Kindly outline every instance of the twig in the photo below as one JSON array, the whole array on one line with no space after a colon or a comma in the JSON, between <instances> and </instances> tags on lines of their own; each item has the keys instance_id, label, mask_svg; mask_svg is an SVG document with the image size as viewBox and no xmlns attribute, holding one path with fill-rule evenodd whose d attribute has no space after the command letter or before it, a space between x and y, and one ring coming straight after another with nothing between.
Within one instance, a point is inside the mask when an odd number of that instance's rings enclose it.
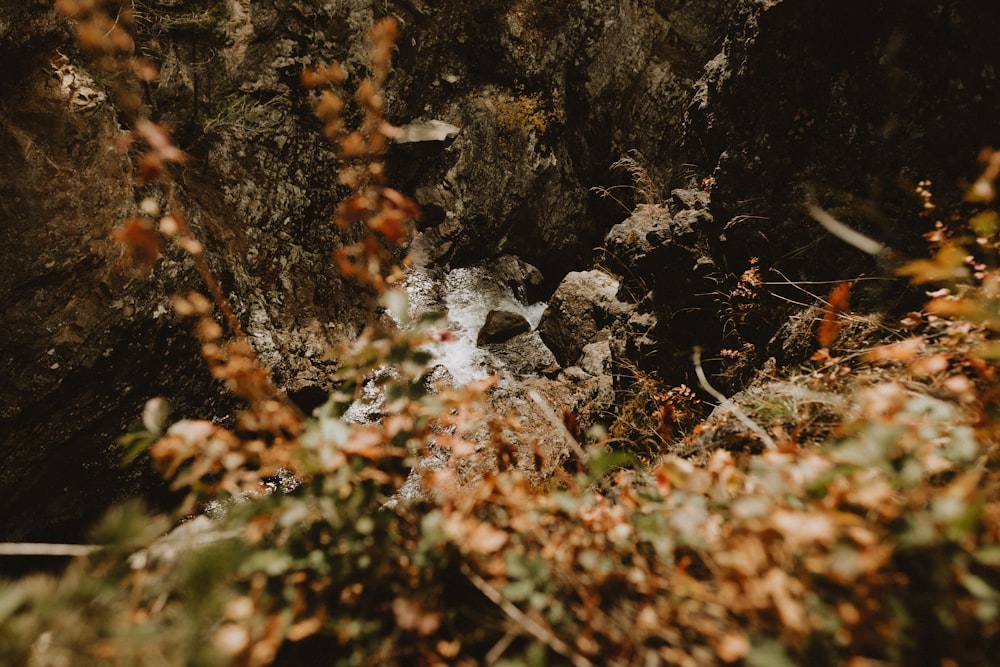
<instances>
[{"instance_id":1,"label":"twig","mask_svg":"<svg viewBox=\"0 0 1000 667\"><path fill-rule=\"evenodd\" d=\"M562 433L566 442L584 464L589 462L589 458L576 439L568 429L564 423L556 417L554 411L551 406L536 390L533 389L528 392L529 397L538 405L542 412L554 427Z\"/></svg>"},{"instance_id":2,"label":"twig","mask_svg":"<svg viewBox=\"0 0 1000 667\"><path fill-rule=\"evenodd\" d=\"M881 243L876 241L841 222L821 208L814 205L809 205L808 210L811 216L825 228L828 232L865 253L875 256L881 255L886 247Z\"/></svg>"},{"instance_id":3,"label":"twig","mask_svg":"<svg viewBox=\"0 0 1000 667\"><path fill-rule=\"evenodd\" d=\"M496 605L513 621L531 635L565 657L576 667L594 667L592 662L572 649L569 645L557 637L549 630L524 613L519 608L503 597L501 593L481 577L470 569L467 564L461 563L461 570L471 583Z\"/></svg>"},{"instance_id":4,"label":"twig","mask_svg":"<svg viewBox=\"0 0 1000 667\"><path fill-rule=\"evenodd\" d=\"M720 403L720 407L724 408L732 414L745 426L759 437L768 449L777 450L777 445L768 433L761 427L747 416L734 402L710 385L701 365L701 347L695 347L693 354L693 361L700 386Z\"/></svg>"},{"instance_id":5,"label":"twig","mask_svg":"<svg viewBox=\"0 0 1000 667\"><path fill-rule=\"evenodd\" d=\"M98 551L104 547L94 545L46 543L25 543L5 542L0 544L0 556L84 556Z\"/></svg>"},{"instance_id":6,"label":"twig","mask_svg":"<svg viewBox=\"0 0 1000 667\"><path fill-rule=\"evenodd\" d=\"M497 662L513 641L519 635L510 629L490 650L486 655L484 659L484 664L491 665Z\"/></svg>"}]
</instances>

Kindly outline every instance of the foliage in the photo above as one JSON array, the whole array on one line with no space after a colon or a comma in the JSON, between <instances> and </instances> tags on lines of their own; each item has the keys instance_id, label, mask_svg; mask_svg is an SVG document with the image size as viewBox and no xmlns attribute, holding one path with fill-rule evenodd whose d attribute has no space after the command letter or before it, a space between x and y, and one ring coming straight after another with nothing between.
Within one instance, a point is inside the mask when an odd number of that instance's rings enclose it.
<instances>
[{"instance_id":1,"label":"foliage","mask_svg":"<svg viewBox=\"0 0 1000 667\"><path fill-rule=\"evenodd\" d=\"M553 108L553 102L545 99L540 92L527 93L523 84L517 83L511 93L500 93L491 97L488 103L494 110L499 128L509 133L526 133L533 130L540 134L545 134L550 127L564 122L564 112L559 108Z\"/></svg>"},{"instance_id":2,"label":"foliage","mask_svg":"<svg viewBox=\"0 0 1000 667\"><path fill-rule=\"evenodd\" d=\"M653 461L674 442L684 435L688 435L704 415L703 408L692 390L685 385L670 387L637 369L630 369L630 377L622 380L622 384L627 383L631 386L617 411L615 418L608 431L609 444L617 448L633 451L648 461Z\"/></svg>"},{"instance_id":3,"label":"foliage","mask_svg":"<svg viewBox=\"0 0 1000 667\"><path fill-rule=\"evenodd\" d=\"M174 300L178 315L191 318L211 371L248 403L233 429L194 420L162 426L162 410L152 405L136 445L156 439L148 450L175 487L189 492L185 510L228 498L215 520L200 516L159 538L169 521L132 504L114 509L91 535L102 550L75 561L59 577L35 576L6 584L0 593L0 662L13 665L522 664L985 664L1000 650L1000 535L994 335L999 271L988 263L996 246L995 216L981 210L970 218L975 254L958 253L958 230L938 229L936 257L904 267L919 282L947 280L950 286L905 323L913 337L850 359L831 360L828 348L805 373L819 385L836 379L848 403L833 439L817 447L772 432L779 446L752 457L716 450L703 466L673 455L622 468L631 459L597 444L547 486L536 486L502 433L517 424L486 409L490 382L458 389L430 384L423 342L435 334L430 317L402 329L373 326L340 350L337 388L312 416L301 415L276 391L232 319L228 341L213 312L228 309L207 275L212 300L194 293ZM345 76L336 64L303 74L304 82L318 90L317 113L342 152L341 181L353 189L336 218L362 239L338 259L388 309L406 313L405 296L391 287L400 270L392 263L414 211L409 200L384 185L380 158L394 129L382 120L379 91L387 73L396 26L384 21L373 32L373 75L353 97L362 108L361 128L348 131L342 121ZM163 232L197 258L202 250L176 209L163 215L149 203L119 235L151 263ZM149 144L157 179L179 158L163 130L137 122L135 132ZM420 476L420 498L388 503L418 460L432 450L443 454L444 465ZM354 424L346 414L373 377L383 393L378 422ZM681 387L672 393L649 380L634 407L637 412L690 401ZM823 325L822 344L832 344L847 300L841 297ZM653 429L661 442L678 439L665 415L633 425ZM266 485L282 468L293 471L300 484L281 492ZM868 384L843 379L868 368Z\"/></svg>"}]
</instances>

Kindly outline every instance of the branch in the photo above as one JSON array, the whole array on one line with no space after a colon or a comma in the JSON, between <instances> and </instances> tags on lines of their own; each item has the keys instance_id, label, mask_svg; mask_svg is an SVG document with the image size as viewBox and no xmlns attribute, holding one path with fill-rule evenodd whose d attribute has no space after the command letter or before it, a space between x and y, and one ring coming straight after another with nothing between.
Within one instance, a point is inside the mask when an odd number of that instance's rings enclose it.
<instances>
[{"instance_id":1,"label":"branch","mask_svg":"<svg viewBox=\"0 0 1000 667\"><path fill-rule=\"evenodd\" d=\"M542 413L548 420L563 436L568 445L585 465L589 462L589 458L579 443L563 422L557 418L554 411L551 406L536 390L533 389L528 392L529 397L538 405Z\"/></svg>"},{"instance_id":2,"label":"branch","mask_svg":"<svg viewBox=\"0 0 1000 667\"><path fill-rule=\"evenodd\" d=\"M84 556L98 551L104 547L94 545L43 543L26 543L4 542L0 544L0 556Z\"/></svg>"},{"instance_id":3,"label":"branch","mask_svg":"<svg viewBox=\"0 0 1000 667\"><path fill-rule=\"evenodd\" d=\"M695 347L693 354L693 361L700 386L717 400L723 408L727 410L732 414L745 426L760 438L768 449L777 450L777 445L768 433L760 426L748 417L734 402L710 385L701 365L701 347Z\"/></svg>"},{"instance_id":4,"label":"branch","mask_svg":"<svg viewBox=\"0 0 1000 667\"><path fill-rule=\"evenodd\" d=\"M864 252L873 256L880 256L885 249L884 245L841 222L820 207L813 205L809 205L808 210L811 216L818 222L830 233L845 242Z\"/></svg>"},{"instance_id":5,"label":"branch","mask_svg":"<svg viewBox=\"0 0 1000 667\"><path fill-rule=\"evenodd\" d=\"M495 604L513 621L531 635L565 657L576 667L593 667L593 663L589 660L575 651L563 641L554 635L551 630L547 629L523 612L515 605L503 597L501 593L481 577L470 569L467 564L461 563L461 570L473 585Z\"/></svg>"}]
</instances>

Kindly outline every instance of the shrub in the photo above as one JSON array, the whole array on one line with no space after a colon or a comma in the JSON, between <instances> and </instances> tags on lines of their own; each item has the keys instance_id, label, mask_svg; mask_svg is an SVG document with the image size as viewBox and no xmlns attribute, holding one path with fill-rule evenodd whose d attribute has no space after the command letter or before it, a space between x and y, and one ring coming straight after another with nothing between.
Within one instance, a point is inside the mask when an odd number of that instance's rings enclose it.
<instances>
[{"instance_id":1,"label":"shrub","mask_svg":"<svg viewBox=\"0 0 1000 667\"><path fill-rule=\"evenodd\" d=\"M918 281L947 279L952 285L907 323L918 336L836 362L837 381L862 368L884 379L849 389L841 421L830 443L809 447L773 432L777 445L754 457L714 451L704 466L672 455L624 468L627 459L596 444L585 451L575 470L542 487L533 484L502 435L510 423L483 407L490 382L460 389L429 386L423 342L434 333L428 320L401 329L372 326L340 351L337 387L312 417L299 414L274 389L233 319L228 342L207 298L192 294L176 300L178 314L192 317L212 370L249 404L233 430L194 420L163 426L153 405L139 437L176 488L188 490L188 508L227 498L215 520L198 517L159 539L168 521L132 504L113 509L92 534L97 550L76 560L58 577L37 576L10 583L0 593L0 660L12 665L121 664L338 664L788 664L892 663L985 664L1000 650L1000 500L997 493L995 347L997 270L950 240L932 258L903 268ZM358 227L364 239L339 260L387 308L406 311L393 262L413 208L406 198L384 186L379 158L392 129L381 120L380 90L395 28L385 21L373 31L373 78L356 94L365 118L357 131L341 123L343 77L336 64L303 74L305 83L321 89L317 111L341 149L343 182L355 189L337 214L339 223ZM352 424L344 415L374 373L385 397L378 423ZM420 498L387 505L416 460L431 450L442 454L443 466L422 476ZM120 233L150 262L158 241L149 212ZM163 131L139 123L160 177L176 154ZM993 254L995 231L982 211L970 220L982 255ZM165 229L197 258L199 248L176 211ZM266 493L262 486L283 469L293 470L300 485ZM641 401L671 401L653 382ZM206 275L216 306L225 316L228 309ZM491 458L469 468L484 443ZM814 378L823 383L828 358ZM825 344L837 333L827 325Z\"/></svg>"}]
</instances>

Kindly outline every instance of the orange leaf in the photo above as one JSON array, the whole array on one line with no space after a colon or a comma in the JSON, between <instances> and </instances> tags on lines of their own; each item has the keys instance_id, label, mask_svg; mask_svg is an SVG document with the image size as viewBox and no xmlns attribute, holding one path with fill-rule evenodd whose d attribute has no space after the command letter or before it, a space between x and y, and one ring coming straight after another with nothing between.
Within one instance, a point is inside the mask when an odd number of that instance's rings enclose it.
<instances>
[{"instance_id":1,"label":"orange leaf","mask_svg":"<svg viewBox=\"0 0 1000 667\"><path fill-rule=\"evenodd\" d=\"M391 188L382 188L381 193L382 197L390 203L393 207L402 211L405 216L411 218L418 218L420 214L420 209L413 200L407 197L398 191Z\"/></svg>"},{"instance_id":2,"label":"orange leaf","mask_svg":"<svg viewBox=\"0 0 1000 667\"><path fill-rule=\"evenodd\" d=\"M322 120L329 121L338 117L343 109L343 102L340 97L331 91L324 91L316 105L314 110L316 115Z\"/></svg>"},{"instance_id":3,"label":"orange leaf","mask_svg":"<svg viewBox=\"0 0 1000 667\"><path fill-rule=\"evenodd\" d=\"M836 339L841 328L838 317L849 308L851 285L850 281L844 281L831 291L828 298L828 304L825 310L823 320L817 330L817 339L822 347L829 347Z\"/></svg>"},{"instance_id":4,"label":"orange leaf","mask_svg":"<svg viewBox=\"0 0 1000 667\"><path fill-rule=\"evenodd\" d=\"M389 243L400 244L406 241L407 237L406 229L403 223L403 218L398 210L389 210L381 213L376 216L369 221L369 226L382 234Z\"/></svg>"},{"instance_id":5,"label":"orange leaf","mask_svg":"<svg viewBox=\"0 0 1000 667\"><path fill-rule=\"evenodd\" d=\"M743 632L731 631L725 634L716 644L716 652L719 658L724 662L729 663L733 663L743 658L749 653L751 646L748 638Z\"/></svg>"},{"instance_id":6,"label":"orange leaf","mask_svg":"<svg viewBox=\"0 0 1000 667\"><path fill-rule=\"evenodd\" d=\"M353 131L341 140L340 145L340 153L342 159L347 160L364 155L368 150L367 142L359 131Z\"/></svg>"},{"instance_id":7,"label":"orange leaf","mask_svg":"<svg viewBox=\"0 0 1000 667\"><path fill-rule=\"evenodd\" d=\"M352 435L349 441L344 447L344 451L364 457L372 459L376 459L383 455L385 451L383 444L383 439L381 431L372 427L359 427L352 430Z\"/></svg>"},{"instance_id":8,"label":"orange leaf","mask_svg":"<svg viewBox=\"0 0 1000 667\"><path fill-rule=\"evenodd\" d=\"M146 267L152 266L159 259L160 249L160 237L151 221L143 218L128 218L122 226L111 232L112 239L125 245L132 258L140 264Z\"/></svg>"},{"instance_id":9,"label":"orange leaf","mask_svg":"<svg viewBox=\"0 0 1000 667\"><path fill-rule=\"evenodd\" d=\"M319 618L313 617L297 623L288 628L286 635L287 639L293 642L299 641L305 638L315 634L321 629L322 623Z\"/></svg>"},{"instance_id":10,"label":"orange leaf","mask_svg":"<svg viewBox=\"0 0 1000 667\"><path fill-rule=\"evenodd\" d=\"M913 362L910 366L910 370L915 376L923 377L935 375L945 371L949 367L951 358L948 354L938 354L932 356L919 359Z\"/></svg>"},{"instance_id":11,"label":"orange leaf","mask_svg":"<svg viewBox=\"0 0 1000 667\"><path fill-rule=\"evenodd\" d=\"M921 336L916 336L896 343L878 346L869 351L865 356L865 360L870 362L889 361L906 361L910 359L922 349L924 344L924 338Z\"/></svg>"},{"instance_id":12,"label":"orange leaf","mask_svg":"<svg viewBox=\"0 0 1000 667\"><path fill-rule=\"evenodd\" d=\"M968 271L965 264L967 254L965 250L955 245L947 245L942 247L932 259L918 259L907 263L898 269L897 273L904 276L911 276L912 281L917 284L946 281L960 280L968 277Z\"/></svg>"},{"instance_id":13,"label":"orange leaf","mask_svg":"<svg viewBox=\"0 0 1000 667\"><path fill-rule=\"evenodd\" d=\"M371 202L368 197L359 194L351 197L341 203L337 210L336 217L337 223L342 227L347 227L354 223L364 219L371 214L372 210Z\"/></svg>"},{"instance_id":14,"label":"orange leaf","mask_svg":"<svg viewBox=\"0 0 1000 667\"><path fill-rule=\"evenodd\" d=\"M173 143L168 130L164 126L145 119L136 120L135 128L158 157L164 161L182 162L186 161L186 155Z\"/></svg>"},{"instance_id":15,"label":"orange leaf","mask_svg":"<svg viewBox=\"0 0 1000 667\"><path fill-rule=\"evenodd\" d=\"M139 79L147 83L155 82L159 75L159 71L156 65L147 58L134 58L131 62L131 66L133 71Z\"/></svg>"},{"instance_id":16,"label":"orange leaf","mask_svg":"<svg viewBox=\"0 0 1000 667\"><path fill-rule=\"evenodd\" d=\"M163 164L157 155L152 153L142 154L139 160L138 172L137 177L141 184L146 184L156 180L163 174Z\"/></svg>"},{"instance_id":17,"label":"orange leaf","mask_svg":"<svg viewBox=\"0 0 1000 667\"><path fill-rule=\"evenodd\" d=\"M443 615L439 612L429 612L425 610L419 601L400 597L395 599L392 604L392 609L398 625L405 630L415 630L419 635L426 636L433 634L440 626Z\"/></svg>"}]
</instances>

